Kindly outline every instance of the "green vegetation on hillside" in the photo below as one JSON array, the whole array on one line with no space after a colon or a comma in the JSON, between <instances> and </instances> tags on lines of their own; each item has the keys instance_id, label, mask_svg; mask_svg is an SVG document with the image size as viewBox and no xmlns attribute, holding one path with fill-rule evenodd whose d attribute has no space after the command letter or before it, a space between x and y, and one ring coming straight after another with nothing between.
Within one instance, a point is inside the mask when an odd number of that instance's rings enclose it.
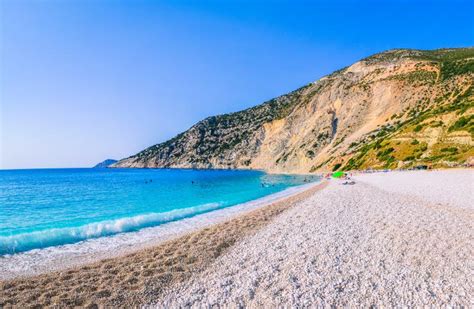
<instances>
[{"instance_id":1,"label":"green vegetation on hillside","mask_svg":"<svg viewBox=\"0 0 474 309\"><path fill-rule=\"evenodd\" d=\"M428 51L403 49L393 50L374 55L353 66L339 70L314 83L310 83L292 92L243 111L210 117L199 122L186 131L167 141L150 147L131 157L127 164L138 162L137 166L170 167L227 168L244 167L260 168L252 160L263 152L270 167L278 170L301 169L300 164L312 172L321 169L347 170L373 168L406 168L421 164L439 166L465 162L474 156L472 141L474 134L474 48L429 50ZM293 136L283 134L280 138L270 131L274 128L289 128ZM356 132L368 132L363 127L366 122L371 131L378 123L378 128L362 136ZM267 127L272 129L268 132L265 125L277 120L285 120ZM270 146L265 144L267 136L271 136Z\"/></svg>"},{"instance_id":2,"label":"green vegetation on hillside","mask_svg":"<svg viewBox=\"0 0 474 309\"><path fill-rule=\"evenodd\" d=\"M189 134L198 137L198 142L192 146L196 154L191 163L208 163L212 157L217 157L227 152L231 152L235 147L248 139L257 130L265 123L284 118L299 104L301 104L304 91L312 84L308 84L290 93L268 101L260 105L237 112L209 117L199 122L187 131L182 133L167 141L150 147L135 155L136 158L146 160L157 156L158 153L163 153L167 156L173 155L177 157L185 153L187 138ZM249 160L244 164L249 165Z\"/></svg>"},{"instance_id":3,"label":"green vegetation on hillside","mask_svg":"<svg viewBox=\"0 0 474 309\"><path fill-rule=\"evenodd\" d=\"M401 160L403 168L421 164L437 166L446 162L463 162L469 157L474 155L473 147L468 144L460 144L455 141L455 137L448 137L451 132L469 132L472 139L474 135L474 96L473 85L463 92L459 92L452 102L445 102L440 99L435 107L420 111L407 111L408 118L402 122L398 121L393 125L384 125L359 147L343 167L344 170L352 170L370 168L396 168ZM420 140L430 140L429 130L441 130L439 141L429 147L427 143ZM441 118L452 118L449 126L445 125ZM407 140L407 136L413 136L413 138Z\"/></svg>"}]
</instances>

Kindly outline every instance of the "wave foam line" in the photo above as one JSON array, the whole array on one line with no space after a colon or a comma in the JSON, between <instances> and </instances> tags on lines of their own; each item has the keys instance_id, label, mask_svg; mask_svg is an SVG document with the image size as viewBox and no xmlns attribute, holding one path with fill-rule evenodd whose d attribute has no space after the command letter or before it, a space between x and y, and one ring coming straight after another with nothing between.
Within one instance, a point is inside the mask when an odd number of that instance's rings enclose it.
<instances>
[{"instance_id":1,"label":"wave foam line","mask_svg":"<svg viewBox=\"0 0 474 309\"><path fill-rule=\"evenodd\" d=\"M52 229L9 236L0 236L0 255L11 254L22 252L30 250L73 243L97 237L108 236L119 233L136 231L142 228L156 226L165 223L178 220L217 209L221 207L223 203L210 203L197 206L175 210L163 213L155 213L113 220L91 223L84 226Z\"/></svg>"}]
</instances>

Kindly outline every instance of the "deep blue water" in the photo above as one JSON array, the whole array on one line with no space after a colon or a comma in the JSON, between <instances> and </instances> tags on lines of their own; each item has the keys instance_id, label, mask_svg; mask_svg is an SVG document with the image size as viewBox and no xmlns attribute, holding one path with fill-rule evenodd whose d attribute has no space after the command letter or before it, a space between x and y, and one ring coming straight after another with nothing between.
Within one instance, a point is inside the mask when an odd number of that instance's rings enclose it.
<instances>
[{"instance_id":1,"label":"deep blue water","mask_svg":"<svg viewBox=\"0 0 474 309\"><path fill-rule=\"evenodd\" d=\"M188 217L209 211L242 203L284 190L289 187L303 184L305 180L317 180L312 176L269 175L259 171L148 169L37 169L33 170L0 170L0 255L77 242L86 239L133 231Z\"/></svg>"}]
</instances>

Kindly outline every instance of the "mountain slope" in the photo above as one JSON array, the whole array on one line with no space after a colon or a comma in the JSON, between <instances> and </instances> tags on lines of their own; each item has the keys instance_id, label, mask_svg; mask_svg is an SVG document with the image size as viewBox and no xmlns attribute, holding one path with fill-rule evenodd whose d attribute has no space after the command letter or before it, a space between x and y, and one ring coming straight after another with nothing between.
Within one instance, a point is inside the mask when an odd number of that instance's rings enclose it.
<instances>
[{"instance_id":1,"label":"mountain slope","mask_svg":"<svg viewBox=\"0 0 474 309\"><path fill-rule=\"evenodd\" d=\"M115 163L119 161L112 159L107 159L95 165L93 168L106 168Z\"/></svg>"},{"instance_id":2,"label":"mountain slope","mask_svg":"<svg viewBox=\"0 0 474 309\"><path fill-rule=\"evenodd\" d=\"M474 110L474 48L430 50L392 50L369 57L290 93L243 111L207 118L170 140L153 146L135 155L117 162L113 167L148 167L199 168L245 168L262 169L272 172L308 172L338 168L349 169L407 167L420 164L443 166L473 160Z\"/></svg>"}]
</instances>

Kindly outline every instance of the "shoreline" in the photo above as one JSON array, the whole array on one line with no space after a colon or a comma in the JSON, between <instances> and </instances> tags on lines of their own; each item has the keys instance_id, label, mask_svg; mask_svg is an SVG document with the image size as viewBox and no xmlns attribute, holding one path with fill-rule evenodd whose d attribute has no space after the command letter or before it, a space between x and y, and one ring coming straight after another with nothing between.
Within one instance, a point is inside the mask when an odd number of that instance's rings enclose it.
<instances>
[{"instance_id":1,"label":"shoreline","mask_svg":"<svg viewBox=\"0 0 474 309\"><path fill-rule=\"evenodd\" d=\"M276 216L326 186L328 182L322 181L288 189L272 195L272 199L263 201L241 204L191 218L189 220L202 219L202 216L214 216L215 221L207 221L208 225L196 227L158 242L150 243L146 246L129 248L119 255L95 257L80 264L70 264L66 268L64 263L58 268L45 272L44 267L38 266L26 276L0 280L0 304L11 304L17 306L29 306L36 304L47 306L55 305L64 306L79 306L91 304L103 304L125 306L138 305L152 300L146 297L147 291L136 292L140 286L150 286L150 281L153 281L154 295L170 285L184 280L192 274L203 270L214 260L243 237L253 233L270 222ZM221 211L221 216L217 218L215 212ZM55 262L50 260L48 266L53 266ZM285 196L281 193L290 190Z\"/></svg>"},{"instance_id":2,"label":"shoreline","mask_svg":"<svg viewBox=\"0 0 474 309\"><path fill-rule=\"evenodd\" d=\"M412 306L457 307L468 306L472 292L469 264L472 251L469 245L473 240L474 196L471 189L474 179L474 171L470 169L445 171L422 171L356 174L354 185L345 185L343 180L322 181L305 190L209 226L125 256L107 259L63 271L0 282L0 306L30 307L36 305L46 307L102 306L109 307L282 307L297 307L312 306L325 307Z\"/></svg>"},{"instance_id":3,"label":"shoreline","mask_svg":"<svg viewBox=\"0 0 474 309\"><path fill-rule=\"evenodd\" d=\"M119 257L152 247L187 234L234 218L251 211L291 197L320 184L322 180L293 187L247 202L199 214L189 217L142 229L138 231L121 233L113 235L89 239L75 243L32 250L15 254L0 256L0 281L34 276L54 271L59 271L92 263L105 259Z\"/></svg>"}]
</instances>

